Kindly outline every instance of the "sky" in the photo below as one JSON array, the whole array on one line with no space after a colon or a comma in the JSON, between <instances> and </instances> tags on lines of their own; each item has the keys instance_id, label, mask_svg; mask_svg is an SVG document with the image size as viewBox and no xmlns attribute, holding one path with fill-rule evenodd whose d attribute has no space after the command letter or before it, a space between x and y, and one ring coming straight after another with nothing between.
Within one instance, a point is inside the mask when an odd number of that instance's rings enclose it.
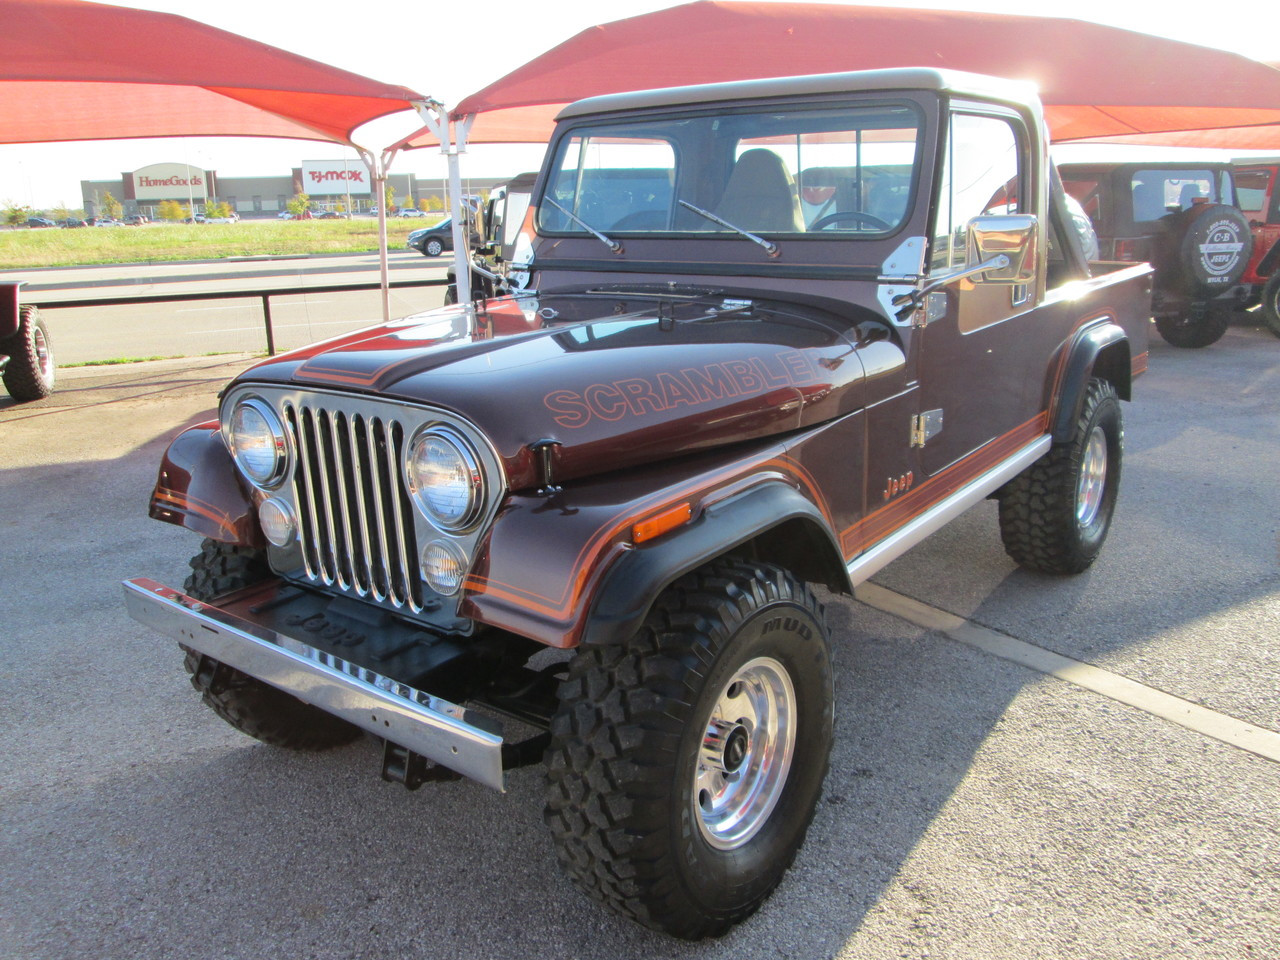
<instances>
[{"instance_id":1,"label":"sky","mask_svg":"<svg viewBox=\"0 0 1280 960\"><path fill-rule=\"evenodd\" d=\"M577 0L488 0L482 5L449 0L373 0L360 4L265 3L260 0L138 0L131 6L182 15L387 83L400 84L451 105L596 22L615 20L675 5L678 0L616 0L598 6ZM356 155L340 145L310 141L237 138L177 138L171 139L0 146L0 199L43 210L64 203L71 208L80 207L80 179L116 179L123 172L160 162L190 163L226 177L282 175L305 160L327 160ZM881 5L1072 17L1228 50L1262 61L1280 61L1280 9L1273 0L1238 0L1215 7L1164 0L1074 0L1069 4L1032 9L1026 0L882 0ZM490 146L472 147L462 159L463 176L498 177L538 168L542 154L540 146ZM364 126L355 141L378 151L422 126L409 112ZM392 173L415 173L421 178L444 178L446 165L437 150L422 149L401 153L392 164ZM637 89L659 83L636 77Z\"/></svg>"}]
</instances>

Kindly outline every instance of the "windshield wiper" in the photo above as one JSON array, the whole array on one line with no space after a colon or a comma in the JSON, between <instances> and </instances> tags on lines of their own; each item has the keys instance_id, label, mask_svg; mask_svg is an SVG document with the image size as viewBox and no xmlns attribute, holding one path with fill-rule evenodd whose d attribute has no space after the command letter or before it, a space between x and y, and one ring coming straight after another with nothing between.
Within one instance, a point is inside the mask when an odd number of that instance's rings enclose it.
<instances>
[{"instance_id":1,"label":"windshield wiper","mask_svg":"<svg viewBox=\"0 0 1280 960\"><path fill-rule=\"evenodd\" d=\"M549 197L543 197L545 201L563 213L574 222L610 248L613 253L620 254L623 250L622 244L617 241L613 240L594 228L570 211Z\"/></svg>"},{"instance_id":2,"label":"windshield wiper","mask_svg":"<svg viewBox=\"0 0 1280 960\"><path fill-rule=\"evenodd\" d=\"M684 200L678 200L681 205L703 217L717 224L727 228L752 241L762 246L771 258L777 257L781 251L778 245L757 235L751 233L704 209L698 207Z\"/></svg>"}]
</instances>

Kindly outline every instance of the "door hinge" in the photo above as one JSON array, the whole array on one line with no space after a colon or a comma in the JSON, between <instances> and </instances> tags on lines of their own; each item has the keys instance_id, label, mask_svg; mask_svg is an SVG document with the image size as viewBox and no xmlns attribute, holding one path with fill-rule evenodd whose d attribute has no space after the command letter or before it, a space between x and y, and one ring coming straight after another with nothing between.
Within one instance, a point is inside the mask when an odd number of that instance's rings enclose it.
<instances>
[{"instance_id":1,"label":"door hinge","mask_svg":"<svg viewBox=\"0 0 1280 960\"><path fill-rule=\"evenodd\" d=\"M929 439L941 432L943 425L943 409L937 409L923 412L911 418L910 443L912 447L923 447Z\"/></svg>"}]
</instances>

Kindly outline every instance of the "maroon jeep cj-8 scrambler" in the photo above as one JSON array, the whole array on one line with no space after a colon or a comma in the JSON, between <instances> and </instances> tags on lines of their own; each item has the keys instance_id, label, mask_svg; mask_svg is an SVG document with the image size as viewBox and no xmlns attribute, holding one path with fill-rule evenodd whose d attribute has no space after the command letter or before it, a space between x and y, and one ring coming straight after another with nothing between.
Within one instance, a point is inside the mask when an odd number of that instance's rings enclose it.
<instances>
[{"instance_id":1,"label":"maroon jeep cj-8 scrambler","mask_svg":"<svg viewBox=\"0 0 1280 960\"><path fill-rule=\"evenodd\" d=\"M519 294L429 312L263 361L223 391L219 420L187 429L168 449L152 499L151 515L206 537L182 592L142 578L125 583L131 614L178 641L202 699L233 726L272 745L315 750L371 732L385 741L383 775L411 786L459 773L501 790L507 768L545 763L546 817L566 870L590 895L639 922L687 939L720 934L760 906L793 860L816 809L833 734L833 683L828 631L811 583L843 594L982 498L996 497L1006 551L1030 570L1076 574L1095 560L1109 528L1121 473L1121 401L1146 363L1151 294L1147 265L1088 263L1047 151L1039 103L1022 87L987 78L913 69L770 80L629 94L582 101L561 113L510 270ZM504 738L502 721L528 731L520 743Z\"/></svg>"}]
</instances>

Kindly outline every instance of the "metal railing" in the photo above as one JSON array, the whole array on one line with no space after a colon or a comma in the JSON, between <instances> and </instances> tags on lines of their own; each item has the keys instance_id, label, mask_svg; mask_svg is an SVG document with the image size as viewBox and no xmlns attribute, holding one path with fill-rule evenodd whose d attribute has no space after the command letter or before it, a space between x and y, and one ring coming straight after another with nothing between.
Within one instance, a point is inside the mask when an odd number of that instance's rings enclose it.
<instances>
[{"instance_id":1,"label":"metal railing","mask_svg":"<svg viewBox=\"0 0 1280 960\"><path fill-rule=\"evenodd\" d=\"M275 355L275 341L270 301L273 296L294 296L324 293L369 291L382 289L379 282L316 285L304 287L161 294L46 300L26 295L21 300L47 310L61 308L88 307L210 300L245 299L261 299L268 355ZM388 282L388 288L443 286L448 284L448 278L395 281Z\"/></svg>"}]
</instances>

